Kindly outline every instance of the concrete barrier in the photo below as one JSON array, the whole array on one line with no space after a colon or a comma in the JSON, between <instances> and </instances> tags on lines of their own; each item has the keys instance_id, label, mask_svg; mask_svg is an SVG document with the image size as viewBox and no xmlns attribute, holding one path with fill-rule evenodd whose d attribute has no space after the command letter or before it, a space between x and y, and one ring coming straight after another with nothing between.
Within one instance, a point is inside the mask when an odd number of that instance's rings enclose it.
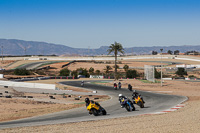
<instances>
[{"instance_id":1,"label":"concrete barrier","mask_svg":"<svg viewBox=\"0 0 200 133\"><path fill-rule=\"evenodd\" d=\"M100 75L90 75L90 78L96 78L103 79L104 77Z\"/></svg>"},{"instance_id":2,"label":"concrete barrier","mask_svg":"<svg viewBox=\"0 0 200 133\"><path fill-rule=\"evenodd\" d=\"M172 80L172 78L161 78L164 80Z\"/></svg>"},{"instance_id":3,"label":"concrete barrier","mask_svg":"<svg viewBox=\"0 0 200 133\"><path fill-rule=\"evenodd\" d=\"M55 84L48 84L34 83L30 83L20 82L6 81L1 81L0 79L0 85L5 86L18 87L33 88L48 89L56 90L55 89Z\"/></svg>"},{"instance_id":4,"label":"concrete barrier","mask_svg":"<svg viewBox=\"0 0 200 133\"><path fill-rule=\"evenodd\" d=\"M2 74L0 74L0 78L4 78L4 75Z\"/></svg>"}]
</instances>

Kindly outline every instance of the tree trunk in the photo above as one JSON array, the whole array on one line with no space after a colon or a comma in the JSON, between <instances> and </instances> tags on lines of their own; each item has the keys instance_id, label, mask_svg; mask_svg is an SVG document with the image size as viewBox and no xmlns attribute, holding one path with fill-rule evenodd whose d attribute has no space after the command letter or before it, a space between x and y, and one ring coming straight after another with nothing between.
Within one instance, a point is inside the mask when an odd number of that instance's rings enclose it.
<instances>
[{"instance_id":1,"label":"tree trunk","mask_svg":"<svg viewBox=\"0 0 200 133\"><path fill-rule=\"evenodd\" d=\"M117 79L117 51L115 51L115 70L114 77L116 81Z\"/></svg>"}]
</instances>

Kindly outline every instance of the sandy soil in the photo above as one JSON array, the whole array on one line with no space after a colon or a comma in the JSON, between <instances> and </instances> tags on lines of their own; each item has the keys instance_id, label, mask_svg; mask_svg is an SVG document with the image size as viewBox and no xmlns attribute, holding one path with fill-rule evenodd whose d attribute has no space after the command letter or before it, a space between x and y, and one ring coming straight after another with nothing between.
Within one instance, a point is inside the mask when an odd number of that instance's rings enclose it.
<instances>
[{"instance_id":1,"label":"sandy soil","mask_svg":"<svg viewBox=\"0 0 200 133\"><path fill-rule=\"evenodd\" d=\"M63 69L62 66L70 62L57 62L59 63L55 63L42 66L43 67L47 67L48 66L52 68L56 68L55 69L51 69L51 71L59 71Z\"/></svg>"},{"instance_id":2,"label":"sandy soil","mask_svg":"<svg viewBox=\"0 0 200 133\"><path fill-rule=\"evenodd\" d=\"M99 70L102 72L104 72L107 65L110 66L111 66L112 70L110 71L114 71L113 65L114 67L114 62L109 63L111 64L105 63L94 63L80 62L76 62L71 64L68 66L68 69L73 70L75 70L81 67L82 65L82 67L87 69L88 70L91 68L89 67L93 67L94 69L94 71ZM160 65L159 61L158 63L156 62L135 62L123 61L122 64L118 64L119 67L123 68L126 63L130 68L133 67L144 67L144 65ZM123 69L119 69L120 72L120 70L123 71Z\"/></svg>"},{"instance_id":3,"label":"sandy soil","mask_svg":"<svg viewBox=\"0 0 200 133\"><path fill-rule=\"evenodd\" d=\"M5 69L16 62L15 60L2 60L1 58L0 64L1 68Z\"/></svg>"},{"instance_id":4,"label":"sandy soil","mask_svg":"<svg viewBox=\"0 0 200 133\"><path fill-rule=\"evenodd\" d=\"M176 81L165 81L162 88L159 83L144 83L138 80L132 80L119 80L125 88L130 82L134 89L141 90L150 91L162 93L174 94L187 96L190 99L185 103L185 107L173 112L163 114L151 115L143 115L134 117L130 117L113 119L93 121L73 123L53 125L49 126L37 126L37 128L33 127L25 127L21 128L5 129L0 132L44 132L48 133L53 132L93 132L145 132L143 133L150 132L172 132L176 133L189 132L198 132L200 129L200 122L199 124L200 118L200 92L199 94L200 89L199 87L200 83L196 82ZM112 81L111 83L107 83L104 85L113 85Z\"/></svg>"},{"instance_id":5,"label":"sandy soil","mask_svg":"<svg viewBox=\"0 0 200 133\"><path fill-rule=\"evenodd\" d=\"M56 112L70 109L85 106L85 101L84 103L85 98L89 96L87 95L72 95L64 94L60 95L52 94L46 94L28 93L24 93L18 92L9 87L9 88L0 87L0 122L3 121L14 120L16 119L29 117L41 115ZM98 97L100 99L96 100L98 102L109 99L109 96L103 95L93 95L89 97L93 100ZM68 90L78 91L83 92L89 92L89 90L82 90L84 89L69 87L68 85ZM6 96L12 96L12 98L6 98ZM52 96L56 99L51 99L50 96ZM79 98L79 100L75 100L75 98ZM61 84L60 87L62 87L62 86ZM63 86L63 87L67 87L65 86ZM29 97L31 96L32 98Z\"/></svg>"},{"instance_id":6,"label":"sandy soil","mask_svg":"<svg viewBox=\"0 0 200 133\"><path fill-rule=\"evenodd\" d=\"M136 132L153 133L168 132L172 133L195 132L200 132L200 86L199 88L200 82L173 81L165 81L162 88L159 83L143 83L142 81L130 79L125 80L120 80L122 87L127 87L130 83L133 87L133 89L139 90L152 91L158 93L163 93L179 95L187 96L189 99L184 103L185 107L173 112L163 114L151 115L143 115L134 117L130 117L113 119L93 121L73 123L44 126L30 127L16 128L0 130L0 133L10 132L11 133L17 132L21 133L28 132L40 132L45 133L58 132L102 132ZM36 115L41 115L47 113L68 109L74 107L75 104L70 104L70 99L68 104L60 104L63 99L60 95L60 101L58 95L56 98L57 102L47 104L46 102L42 102L37 100L34 101L29 99L21 99L9 100L4 98L0 98L0 118L4 120L8 120L12 118L2 118L5 116L15 116L11 119L22 118L25 116L14 115L23 112L20 114L28 114L24 117L28 117L29 114ZM77 63L69 65L69 69L73 69L80 68L81 65L88 69L92 66L95 70L99 70L103 71L106 65L112 66L115 64L104 64ZM125 63L131 67L142 67L145 65L160 65L160 63L152 62L134 62L138 60L133 61L123 61L123 64L118 66L123 67ZM68 86L61 86L57 84L57 87L64 89L70 89L76 91L88 92L90 90L84 90ZM188 61L174 60L176 62L181 62L187 64L198 64L198 62ZM49 83L56 83L61 80L44 80L38 82ZM46 95L42 96L38 95L37 99L43 97L42 101L49 97ZM41 110L39 114L34 112L37 108ZM103 83L108 86L113 85L113 82L109 83ZM166 59L165 61L174 61ZM55 67L59 67L58 63ZM80 104L75 106L82 106ZM156 61L153 58L152 61ZM30 95L29 93L24 95ZM139 60L142 61L147 61L145 60ZM72 103L75 101L71 101Z\"/></svg>"}]
</instances>

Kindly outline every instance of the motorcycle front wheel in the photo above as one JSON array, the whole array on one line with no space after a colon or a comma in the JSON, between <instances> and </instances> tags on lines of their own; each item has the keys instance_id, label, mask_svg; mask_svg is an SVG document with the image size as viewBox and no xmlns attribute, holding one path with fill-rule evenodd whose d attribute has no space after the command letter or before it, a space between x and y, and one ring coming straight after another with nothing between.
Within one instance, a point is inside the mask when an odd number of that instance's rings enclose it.
<instances>
[{"instance_id":1,"label":"motorcycle front wheel","mask_svg":"<svg viewBox=\"0 0 200 133\"><path fill-rule=\"evenodd\" d=\"M138 103L140 107L140 108L144 108L144 105L140 100L139 103Z\"/></svg>"},{"instance_id":2,"label":"motorcycle front wheel","mask_svg":"<svg viewBox=\"0 0 200 133\"><path fill-rule=\"evenodd\" d=\"M125 107L127 111L131 111L130 106L127 104Z\"/></svg>"},{"instance_id":3,"label":"motorcycle front wheel","mask_svg":"<svg viewBox=\"0 0 200 133\"><path fill-rule=\"evenodd\" d=\"M102 114L104 115L108 114L107 113L105 109L102 109Z\"/></svg>"}]
</instances>

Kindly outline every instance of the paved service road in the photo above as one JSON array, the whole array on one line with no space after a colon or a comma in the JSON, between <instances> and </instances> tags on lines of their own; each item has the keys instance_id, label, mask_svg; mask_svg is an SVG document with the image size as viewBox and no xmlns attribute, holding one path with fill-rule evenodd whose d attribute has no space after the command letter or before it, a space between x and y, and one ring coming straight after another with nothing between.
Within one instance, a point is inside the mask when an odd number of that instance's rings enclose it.
<instances>
[{"instance_id":1,"label":"paved service road","mask_svg":"<svg viewBox=\"0 0 200 133\"><path fill-rule=\"evenodd\" d=\"M107 119L112 118L123 117L134 116L144 114L159 112L173 107L181 103L186 100L187 100L187 97L181 96L170 95L162 94L151 93L151 92L138 91L143 97L146 103L145 104L145 108L139 108L139 106L135 105L137 111L127 112L125 108L121 108L118 99L118 94L120 93L131 98L132 93L127 89L123 88L119 90L114 90L114 88L112 87L97 85L89 83L93 81L85 81L85 83L84 87L88 89L96 90L98 93L102 94L106 94L112 97L111 98L111 99L107 101L101 102L101 104L106 110L108 114L109 115L103 116L92 116L94 115L89 116L87 111L85 107L78 108L64 111L37 117L27 118L13 121L5 122L0 123L0 129L7 128L16 127L33 126L40 125L55 124L72 122L85 121L92 120ZM72 81L68 82L61 82L64 84L81 87L80 86L80 81Z\"/></svg>"},{"instance_id":2,"label":"paved service road","mask_svg":"<svg viewBox=\"0 0 200 133\"><path fill-rule=\"evenodd\" d=\"M19 69L28 69L26 70L36 69L41 66L47 64L51 64L61 62L63 61L42 61L40 62L35 62L24 64L20 66L16 67Z\"/></svg>"}]
</instances>

